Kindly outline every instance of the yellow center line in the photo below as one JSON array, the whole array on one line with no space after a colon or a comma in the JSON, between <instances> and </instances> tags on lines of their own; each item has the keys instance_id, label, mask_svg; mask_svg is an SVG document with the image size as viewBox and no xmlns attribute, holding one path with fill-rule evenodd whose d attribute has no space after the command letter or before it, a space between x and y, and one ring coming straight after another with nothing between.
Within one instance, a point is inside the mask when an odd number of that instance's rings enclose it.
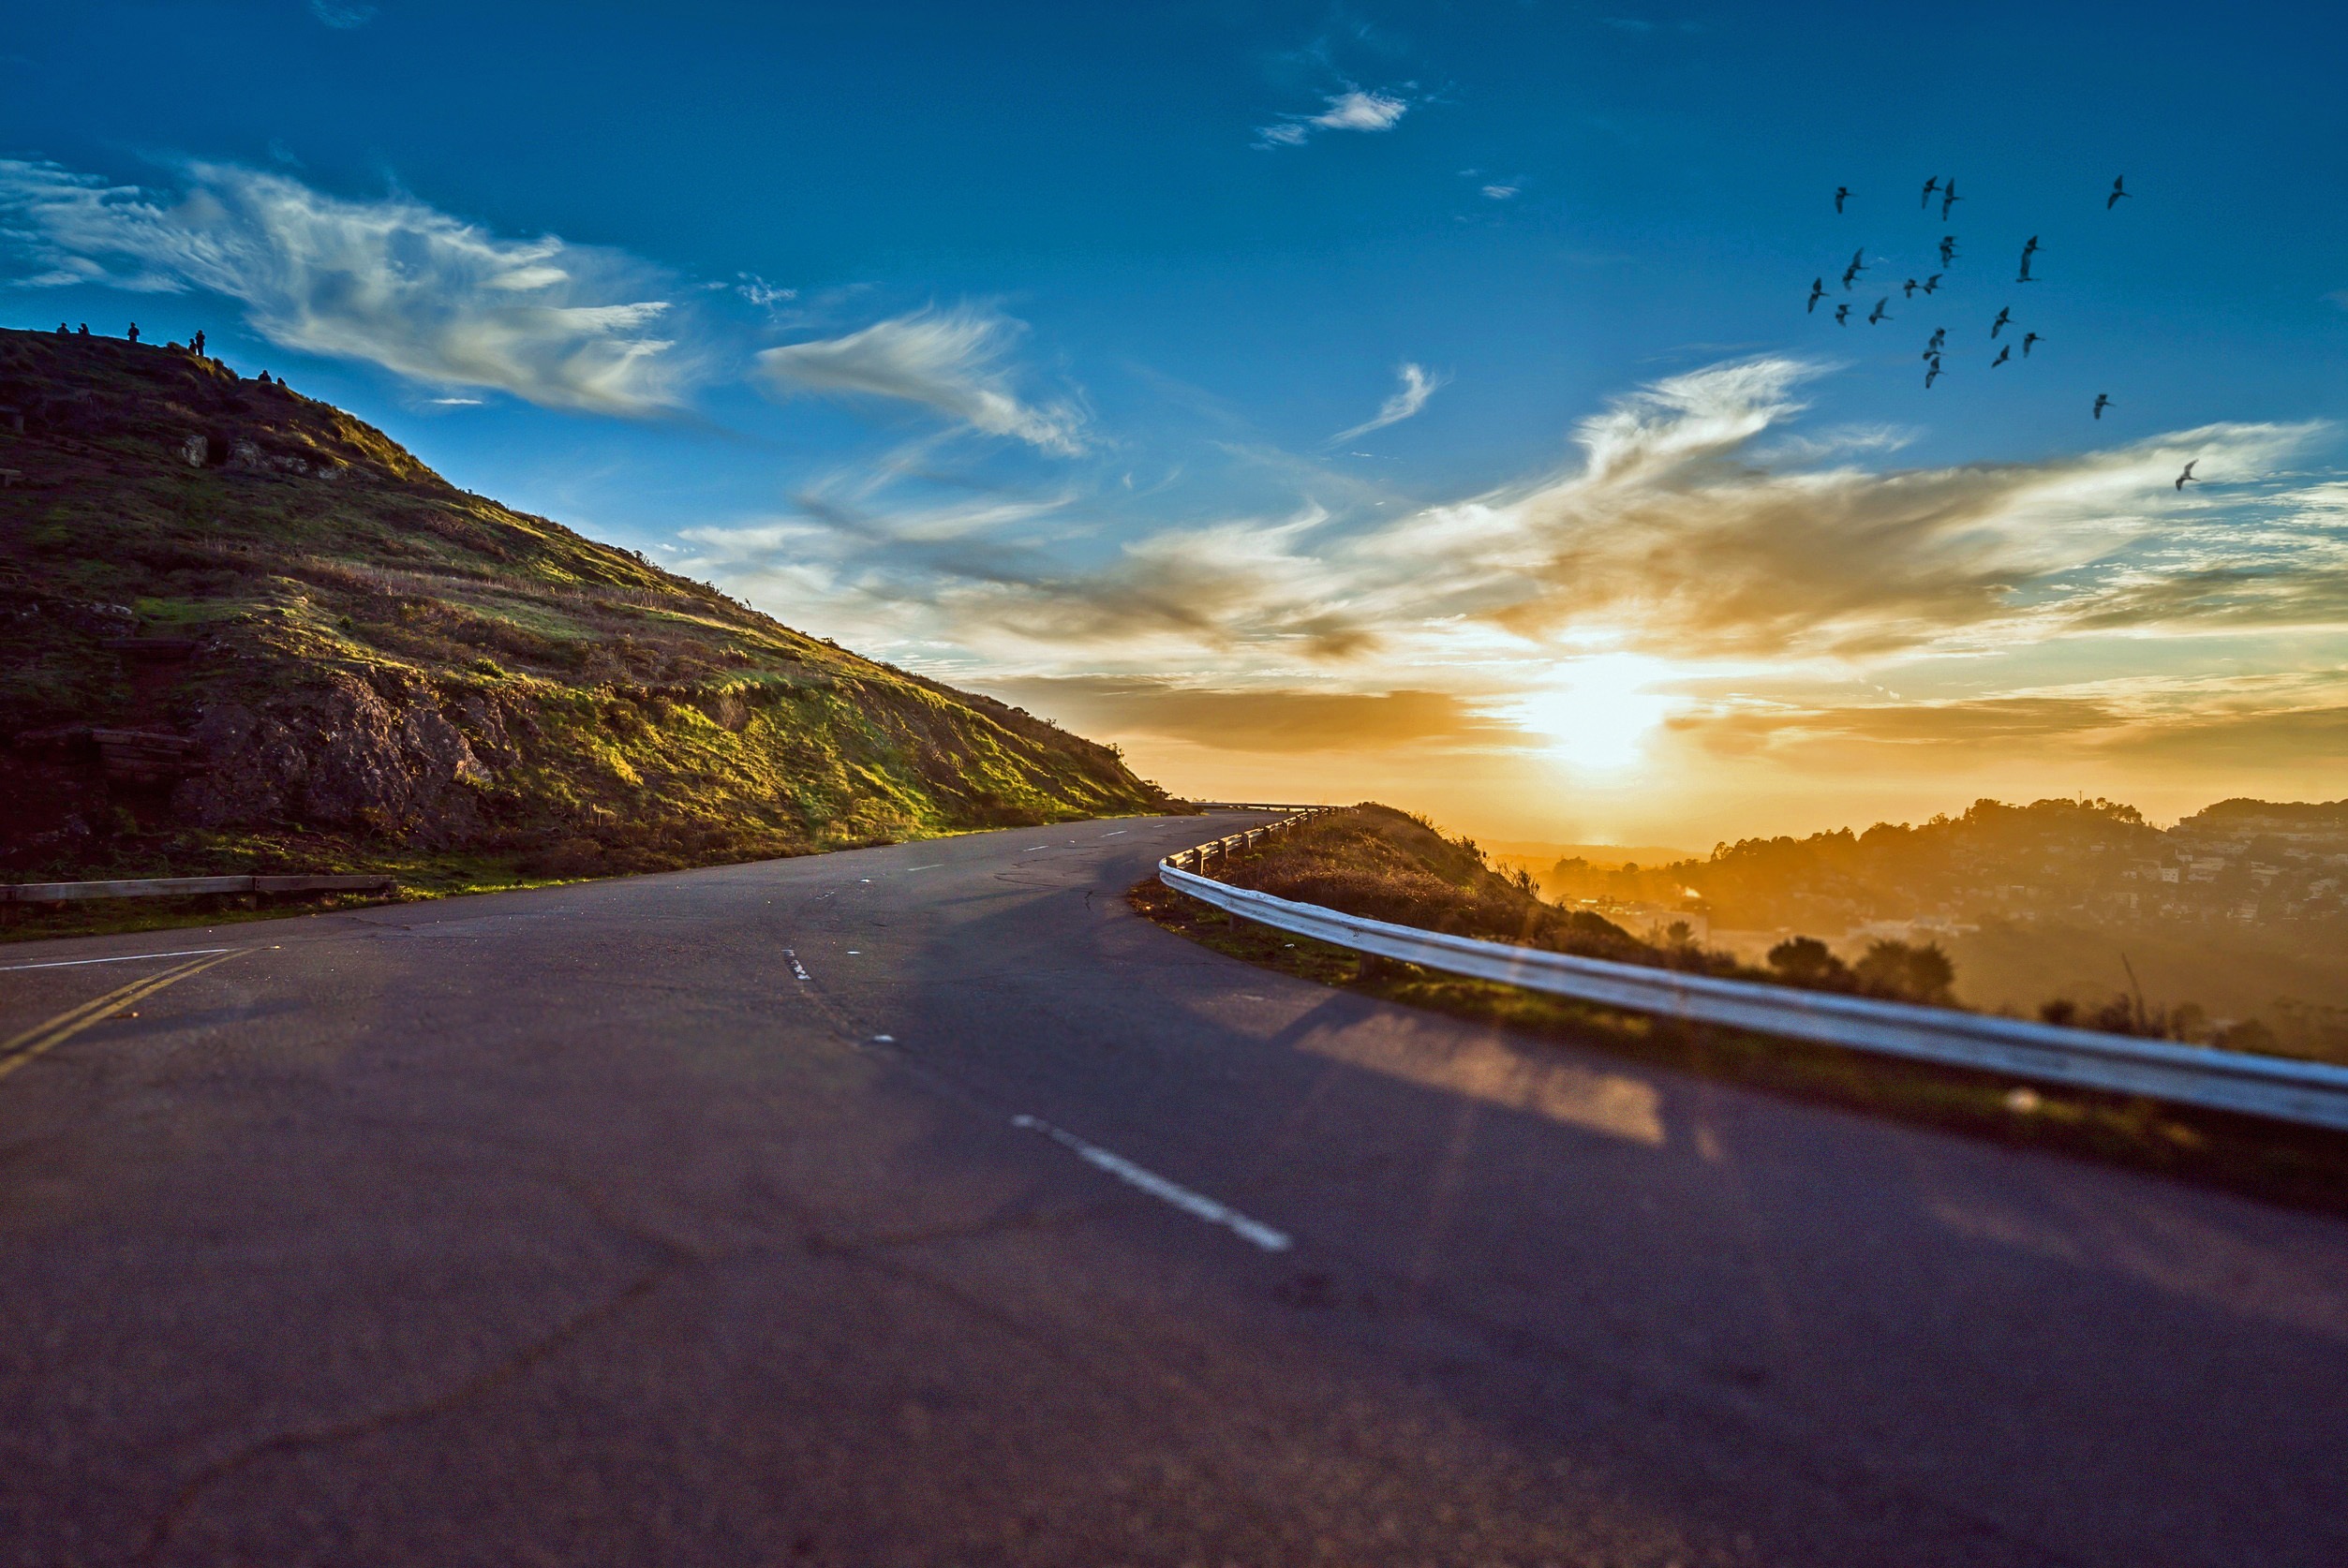
<instances>
[{"instance_id":1,"label":"yellow center line","mask_svg":"<svg viewBox=\"0 0 2348 1568\"><path fill-rule=\"evenodd\" d=\"M19 1034L0 1043L0 1078L93 1026L171 984L229 960L248 950L234 950L211 957L201 958L130 983Z\"/></svg>"}]
</instances>

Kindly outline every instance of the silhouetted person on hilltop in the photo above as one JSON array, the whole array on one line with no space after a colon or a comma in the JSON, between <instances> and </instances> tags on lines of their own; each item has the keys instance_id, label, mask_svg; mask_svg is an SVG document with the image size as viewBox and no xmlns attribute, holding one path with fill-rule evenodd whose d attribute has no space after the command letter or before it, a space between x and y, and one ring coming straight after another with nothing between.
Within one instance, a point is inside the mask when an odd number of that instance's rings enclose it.
<instances>
[{"instance_id":1,"label":"silhouetted person on hilltop","mask_svg":"<svg viewBox=\"0 0 2348 1568\"><path fill-rule=\"evenodd\" d=\"M129 325L127 332L127 341L133 344L138 343L140 336L140 330L135 322Z\"/></svg>"},{"instance_id":2,"label":"silhouetted person on hilltop","mask_svg":"<svg viewBox=\"0 0 2348 1568\"><path fill-rule=\"evenodd\" d=\"M67 323L61 321L56 331L56 334L62 336L70 335Z\"/></svg>"},{"instance_id":3,"label":"silhouetted person on hilltop","mask_svg":"<svg viewBox=\"0 0 2348 1568\"><path fill-rule=\"evenodd\" d=\"M191 341L194 352L201 357L205 353L205 333L200 329L194 333Z\"/></svg>"},{"instance_id":4,"label":"silhouetted person on hilltop","mask_svg":"<svg viewBox=\"0 0 2348 1568\"><path fill-rule=\"evenodd\" d=\"M90 330L86 322L80 324L78 335L87 336L90 335Z\"/></svg>"},{"instance_id":5,"label":"silhouetted person on hilltop","mask_svg":"<svg viewBox=\"0 0 2348 1568\"><path fill-rule=\"evenodd\" d=\"M261 384L272 384L272 376L265 370L259 375L258 379Z\"/></svg>"}]
</instances>

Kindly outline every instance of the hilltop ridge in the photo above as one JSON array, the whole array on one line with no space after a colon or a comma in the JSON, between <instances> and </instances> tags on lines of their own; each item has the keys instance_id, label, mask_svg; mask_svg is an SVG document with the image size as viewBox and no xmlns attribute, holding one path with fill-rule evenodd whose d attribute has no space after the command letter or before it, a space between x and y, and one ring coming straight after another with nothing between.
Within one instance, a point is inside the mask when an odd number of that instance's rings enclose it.
<instances>
[{"instance_id":1,"label":"hilltop ridge","mask_svg":"<svg viewBox=\"0 0 2348 1568\"><path fill-rule=\"evenodd\" d=\"M535 874L572 875L753 858L941 832L1167 808L1164 792L1132 776L1116 753L1007 704L857 656L616 548L453 486L386 436L339 409L174 346L0 329L0 873L27 878L440 864L480 856Z\"/></svg>"}]
</instances>

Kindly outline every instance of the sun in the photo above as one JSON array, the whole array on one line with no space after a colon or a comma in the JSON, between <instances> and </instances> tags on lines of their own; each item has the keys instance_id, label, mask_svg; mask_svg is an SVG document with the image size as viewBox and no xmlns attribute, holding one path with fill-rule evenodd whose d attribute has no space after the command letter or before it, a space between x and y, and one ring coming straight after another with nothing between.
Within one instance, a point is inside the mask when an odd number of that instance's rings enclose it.
<instances>
[{"instance_id":1,"label":"sun","mask_svg":"<svg viewBox=\"0 0 2348 1568\"><path fill-rule=\"evenodd\" d=\"M1560 665L1554 684L1526 692L1509 702L1501 713L1520 728L1546 741L1542 750L1582 770L1617 774L1636 766L1643 758L1646 740L1669 714L1672 700L1654 688L1669 673L1660 661L1629 654L1603 654Z\"/></svg>"}]
</instances>

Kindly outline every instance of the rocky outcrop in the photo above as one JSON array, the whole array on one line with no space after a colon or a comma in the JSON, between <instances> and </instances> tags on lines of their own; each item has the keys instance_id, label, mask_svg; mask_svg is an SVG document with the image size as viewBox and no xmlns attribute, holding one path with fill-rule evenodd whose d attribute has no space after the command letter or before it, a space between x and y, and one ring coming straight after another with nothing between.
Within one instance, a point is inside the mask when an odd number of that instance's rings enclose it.
<instances>
[{"instance_id":1,"label":"rocky outcrop","mask_svg":"<svg viewBox=\"0 0 2348 1568\"><path fill-rule=\"evenodd\" d=\"M232 703L208 712L191 734L205 758L205 772L180 784L172 795L172 814L191 825L215 829L260 829L303 826L382 835L424 849L450 848L477 840L486 825L481 797L495 777L466 732L430 694L388 697L362 681L345 677L318 691L261 712ZM468 698L457 710L493 753L511 759L502 715L480 698Z\"/></svg>"}]
</instances>

